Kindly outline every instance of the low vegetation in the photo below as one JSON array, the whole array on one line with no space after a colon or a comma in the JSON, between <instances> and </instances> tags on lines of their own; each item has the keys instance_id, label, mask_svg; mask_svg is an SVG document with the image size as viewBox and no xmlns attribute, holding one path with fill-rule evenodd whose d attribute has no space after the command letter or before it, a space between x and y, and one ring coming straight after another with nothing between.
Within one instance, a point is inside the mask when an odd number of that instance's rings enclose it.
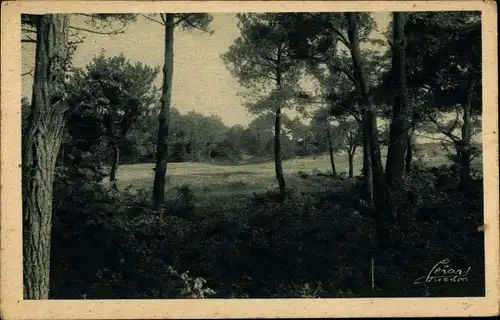
<instances>
[{"instance_id":1,"label":"low vegetation","mask_svg":"<svg viewBox=\"0 0 500 320\"><path fill-rule=\"evenodd\" d=\"M103 183L61 185L66 195L56 203L53 239L52 271L55 275L51 290L53 298L173 298L200 297L211 298L306 297L421 296L481 294L483 280L481 271L472 272L468 282L454 287L432 286L416 286L413 282L430 271L428 262L446 258L482 265L482 234L476 230L482 222L481 180L475 180L468 190L457 191L458 180L449 168L415 167L413 173L394 196L398 201L399 220L391 231L390 242L381 254L375 254L375 290L371 289L372 219L365 205L357 194L360 179L334 178L326 173L327 156L286 161L284 167L291 182L287 202L280 204L274 200L277 190L272 188L273 172L271 163L229 166L194 163L171 163L168 194L172 195L160 212L151 211L151 195L147 188L152 180L151 164L123 165L119 172L119 191L112 190ZM339 172L347 171L347 163L339 161Z\"/></svg>"}]
</instances>

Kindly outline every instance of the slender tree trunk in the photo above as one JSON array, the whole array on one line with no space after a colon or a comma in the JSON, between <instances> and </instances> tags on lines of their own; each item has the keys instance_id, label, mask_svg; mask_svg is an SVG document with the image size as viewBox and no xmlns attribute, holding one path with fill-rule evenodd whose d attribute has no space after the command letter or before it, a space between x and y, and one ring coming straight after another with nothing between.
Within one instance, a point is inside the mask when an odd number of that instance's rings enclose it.
<instances>
[{"instance_id":1,"label":"slender tree trunk","mask_svg":"<svg viewBox=\"0 0 500 320\"><path fill-rule=\"evenodd\" d=\"M467 100L464 106L463 114L462 137L462 143L460 155L460 186L463 188L467 186L470 180L470 166L471 152L470 148L471 136L471 109L473 96L474 94L475 82L473 79L469 82Z\"/></svg>"},{"instance_id":2,"label":"slender tree trunk","mask_svg":"<svg viewBox=\"0 0 500 320\"><path fill-rule=\"evenodd\" d=\"M169 127L171 100L171 96L173 73L173 61L174 51L173 47L174 41L174 13L166 13L165 26L165 44L162 93L161 102L161 107L158 118L159 125L157 147L156 166L153 190L153 199L154 207L157 211L165 201L165 189L168 158Z\"/></svg>"},{"instance_id":3,"label":"slender tree trunk","mask_svg":"<svg viewBox=\"0 0 500 320\"><path fill-rule=\"evenodd\" d=\"M411 171L411 167L413 156L413 140L411 134L410 134L407 140L407 146L405 158L405 169L407 173L410 173Z\"/></svg>"},{"instance_id":4,"label":"slender tree trunk","mask_svg":"<svg viewBox=\"0 0 500 320\"><path fill-rule=\"evenodd\" d=\"M280 137L281 127L281 108L278 108L276 112L275 121L275 126L274 149L275 171L279 187L279 201L282 202L286 199L286 185L285 181L282 167L281 150L281 141Z\"/></svg>"},{"instance_id":5,"label":"slender tree trunk","mask_svg":"<svg viewBox=\"0 0 500 320\"><path fill-rule=\"evenodd\" d=\"M364 139L369 141L370 157L373 174L374 199L376 209L380 212L384 214L387 218L392 217L392 210L390 202L389 189L386 182L381 161L380 149L378 140L377 121L372 100L369 91L362 65L361 53L359 45L359 40L357 20L357 13L347 13L348 29L348 34L351 46L350 50L356 79L359 83L359 88L362 99L364 110L363 119L364 117L363 126Z\"/></svg>"},{"instance_id":6,"label":"slender tree trunk","mask_svg":"<svg viewBox=\"0 0 500 320\"><path fill-rule=\"evenodd\" d=\"M50 250L52 217L52 207L54 172L64 130L64 84L65 68L68 62L68 42L69 16L64 14L38 16L36 45L35 68L31 109L22 148L23 180L23 286L25 299L49 299Z\"/></svg>"},{"instance_id":7,"label":"slender tree trunk","mask_svg":"<svg viewBox=\"0 0 500 320\"><path fill-rule=\"evenodd\" d=\"M353 178L354 174L354 168L353 164L354 156L354 151L353 153L350 149L348 152L348 156L349 172L349 178Z\"/></svg>"},{"instance_id":8,"label":"slender tree trunk","mask_svg":"<svg viewBox=\"0 0 500 320\"><path fill-rule=\"evenodd\" d=\"M392 66L392 76L398 90L398 93L394 102L392 119L390 127L390 136L385 173L388 185L392 186L400 182L404 175L405 155L408 144L408 140L410 125L410 108L407 97L406 70L406 42L404 33L405 25L405 14L400 12L393 12L393 30L394 36Z\"/></svg>"},{"instance_id":9,"label":"slender tree trunk","mask_svg":"<svg viewBox=\"0 0 500 320\"><path fill-rule=\"evenodd\" d=\"M112 188L116 190L117 188L117 172L119 164L119 150L118 146L114 143L113 142L112 149L112 166L110 172L110 180Z\"/></svg>"},{"instance_id":10,"label":"slender tree trunk","mask_svg":"<svg viewBox=\"0 0 500 320\"><path fill-rule=\"evenodd\" d=\"M329 150L330 160L332 171L332 176L335 177L337 176L336 168L334 158L334 153L332 140L330 128L328 122L326 118L325 120L325 128L327 132L327 136L329 145Z\"/></svg>"}]
</instances>

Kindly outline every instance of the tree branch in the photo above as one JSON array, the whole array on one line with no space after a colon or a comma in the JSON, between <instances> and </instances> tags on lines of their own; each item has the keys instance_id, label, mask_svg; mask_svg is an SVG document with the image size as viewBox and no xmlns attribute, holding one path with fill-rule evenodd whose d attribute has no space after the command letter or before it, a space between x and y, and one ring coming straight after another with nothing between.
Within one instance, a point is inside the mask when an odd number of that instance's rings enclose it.
<instances>
[{"instance_id":1,"label":"tree branch","mask_svg":"<svg viewBox=\"0 0 500 320\"><path fill-rule=\"evenodd\" d=\"M360 124L362 124L362 120L357 113L352 110L353 109L345 108L344 107L340 105L335 105L338 107L343 110L347 112Z\"/></svg>"},{"instance_id":2,"label":"tree branch","mask_svg":"<svg viewBox=\"0 0 500 320\"><path fill-rule=\"evenodd\" d=\"M186 20L188 17L192 16L192 13L189 13L180 18L176 21L175 21L173 25L175 26L173 27L175 27L181 23L181 22Z\"/></svg>"},{"instance_id":3,"label":"tree branch","mask_svg":"<svg viewBox=\"0 0 500 320\"><path fill-rule=\"evenodd\" d=\"M345 69L335 65L331 65L330 67L334 70L338 72L342 72L343 73L352 81L353 85L357 86L356 85L356 80L353 75L349 74L349 72Z\"/></svg>"},{"instance_id":4,"label":"tree branch","mask_svg":"<svg viewBox=\"0 0 500 320\"><path fill-rule=\"evenodd\" d=\"M422 134L416 134L417 137L420 137L432 140L437 141L444 143L448 143L452 144L455 142L441 138L438 138Z\"/></svg>"},{"instance_id":5,"label":"tree branch","mask_svg":"<svg viewBox=\"0 0 500 320\"><path fill-rule=\"evenodd\" d=\"M437 127L440 132L448 137L454 142L460 141L461 139L457 136L453 134L452 133L452 132L455 128L458 122L458 119L455 120L455 122L450 129L446 130L442 126L437 120L437 119L433 117L430 113L431 112L427 112L427 116L431 122L433 122Z\"/></svg>"},{"instance_id":6,"label":"tree branch","mask_svg":"<svg viewBox=\"0 0 500 320\"><path fill-rule=\"evenodd\" d=\"M21 76L24 76L29 75L33 77L33 71L34 71L32 68L31 70L25 73L22 73Z\"/></svg>"},{"instance_id":7,"label":"tree branch","mask_svg":"<svg viewBox=\"0 0 500 320\"><path fill-rule=\"evenodd\" d=\"M161 25L164 26L164 23L160 22L160 21L153 18L145 14L143 14L143 18L144 17L149 20L156 23ZM163 21L163 17L160 13L160 15L162 18Z\"/></svg>"},{"instance_id":8,"label":"tree branch","mask_svg":"<svg viewBox=\"0 0 500 320\"><path fill-rule=\"evenodd\" d=\"M196 29L206 33L210 33L209 34L212 32L209 32L201 28L200 27L193 24L188 20L186 19L184 20L182 20L194 29Z\"/></svg>"},{"instance_id":9,"label":"tree branch","mask_svg":"<svg viewBox=\"0 0 500 320\"><path fill-rule=\"evenodd\" d=\"M339 39L347 48L347 49L351 50L351 45L345 36L337 29L333 26L332 27L333 31L338 35Z\"/></svg>"},{"instance_id":10,"label":"tree branch","mask_svg":"<svg viewBox=\"0 0 500 320\"><path fill-rule=\"evenodd\" d=\"M21 28L21 30L25 32L32 33L36 34L37 33L36 30L24 28Z\"/></svg>"},{"instance_id":11,"label":"tree branch","mask_svg":"<svg viewBox=\"0 0 500 320\"><path fill-rule=\"evenodd\" d=\"M78 15L88 17L94 19L96 18L91 14L83 13L76 13L76 15Z\"/></svg>"},{"instance_id":12,"label":"tree branch","mask_svg":"<svg viewBox=\"0 0 500 320\"><path fill-rule=\"evenodd\" d=\"M72 26L68 27L75 30L81 31L98 34L107 35L114 35L123 33L123 31L122 31L126 26L126 24L122 24L124 25L120 28L119 29L108 32L102 32L94 30L83 28Z\"/></svg>"}]
</instances>

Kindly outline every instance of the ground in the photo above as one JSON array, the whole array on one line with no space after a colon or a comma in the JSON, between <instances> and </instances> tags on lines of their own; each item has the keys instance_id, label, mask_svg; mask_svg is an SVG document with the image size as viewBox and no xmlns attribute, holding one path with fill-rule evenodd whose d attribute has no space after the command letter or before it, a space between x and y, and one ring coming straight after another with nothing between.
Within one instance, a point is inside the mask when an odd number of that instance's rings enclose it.
<instances>
[{"instance_id":1,"label":"ground","mask_svg":"<svg viewBox=\"0 0 500 320\"><path fill-rule=\"evenodd\" d=\"M254 164L226 165L184 162L185 163L168 163L167 184L167 195L176 195L172 190L186 185L190 187L196 198L196 206L204 208L233 202L243 201L254 193L260 193L277 188L273 161L269 162ZM299 173L313 174L318 172L323 173L331 173L329 154L319 156L299 158L283 161L283 169L288 188L296 192L324 191L332 188L331 180L324 177L310 176L306 179L302 178ZM151 189L154 175L153 169L155 164L147 163L144 164L120 165L118 173L118 185L120 189L128 187L132 189ZM435 150L424 150L418 159L427 166L438 166L448 163L443 151L436 154ZM338 153L335 157L336 171L347 176L348 170L348 160L346 154ZM360 175L362 164L362 157L359 153L354 160L354 175ZM474 167L479 168L482 163L475 161Z\"/></svg>"},{"instance_id":2,"label":"ground","mask_svg":"<svg viewBox=\"0 0 500 320\"><path fill-rule=\"evenodd\" d=\"M195 193L197 205L207 205L217 199L224 199L234 201L250 196L254 193L261 193L276 188L276 181L273 162L257 164L229 165L222 165L202 163L172 163L168 165L167 183L168 187L167 194L175 194L175 192L168 192L187 184ZM283 166L287 187L298 192L319 190L323 190L329 187L328 179L311 177L306 179L299 177L299 172L311 174L315 172L331 173L328 156L313 157L283 161ZM130 186L134 189L151 188L154 174L152 170L155 164L135 164L120 166L118 177L119 187L123 188ZM347 162L339 157L337 164L339 172L347 172L348 168ZM356 173L360 170L360 161L356 161L355 168Z\"/></svg>"}]
</instances>

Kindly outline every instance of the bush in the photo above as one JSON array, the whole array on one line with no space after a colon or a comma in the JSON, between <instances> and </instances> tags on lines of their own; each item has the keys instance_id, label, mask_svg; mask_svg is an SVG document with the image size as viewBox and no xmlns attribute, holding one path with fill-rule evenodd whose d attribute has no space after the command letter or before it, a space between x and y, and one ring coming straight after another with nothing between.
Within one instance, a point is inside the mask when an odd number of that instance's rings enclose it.
<instances>
[{"instance_id":1,"label":"bush","mask_svg":"<svg viewBox=\"0 0 500 320\"><path fill-rule=\"evenodd\" d=\"M171 298L192 297L203 298L215 294L212 289L206 287L206 281L201 278L192 277L186 273L179 273L173 268L185 244L196 229L189 221L173 216L156 215L150 208L150 197L144 192L136 194L107 190L99 184L88 184L78 190L78 195L69 193L57 201L54 210L52 257L52 275L51 290L52 298L80 298L83 294L88 298Z\"/></svg>"}]
</instances>

